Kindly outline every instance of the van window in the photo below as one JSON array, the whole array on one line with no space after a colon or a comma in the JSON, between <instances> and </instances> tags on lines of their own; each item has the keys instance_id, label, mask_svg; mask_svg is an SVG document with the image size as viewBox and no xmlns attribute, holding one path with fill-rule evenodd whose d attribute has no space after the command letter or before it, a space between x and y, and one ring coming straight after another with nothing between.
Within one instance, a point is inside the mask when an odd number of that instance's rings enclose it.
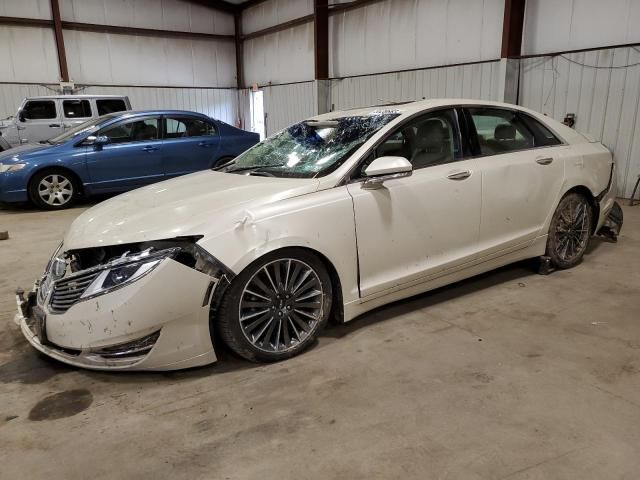
<instances>
[{"instance_id":1,"label":"van window","mask_svg":"<svg viewBox=\"0 0 640 480\"><path fill-rule=\"evenodd\" d=\"M91 111L90 102L87 100L63 100L63 110L65 118L87 118L92 116Z\"/></svg>"},{"instance_id":2,"label":"van window","mask_svg":"<svg viewBox=\"0 0 640 480\"><path fill-rule=\"evenodd\" d=\"M99 117L100 116L111 113L123 111L127 110L124 100L120 99L97 99L96 102Z\"/></svg>"},{"instance_id":3,"label":"van window","mask_svg":"<svg viewBox=\"0 0 640 480\"><path fill-rule=\"evenodd\" d=\"M25 105L22 110L25 119L31 120L40 119L53 119L57 118L55 103L53 100L29 100Z\"/></svg>"}]
</instances>

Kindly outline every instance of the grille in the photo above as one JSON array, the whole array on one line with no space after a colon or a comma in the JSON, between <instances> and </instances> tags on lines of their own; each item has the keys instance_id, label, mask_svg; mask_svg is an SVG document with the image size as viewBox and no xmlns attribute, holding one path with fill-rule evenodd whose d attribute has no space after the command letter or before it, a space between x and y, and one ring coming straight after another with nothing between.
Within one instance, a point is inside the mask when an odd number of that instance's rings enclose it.
<instances>
[{"instance_id":1,"label":"grille","mask_svg":"<svg viewBox=\"0 0 640 480\"><path fill-rule=\"evenodd\" d=\"M73 305L78 301L81 296L93 281L101 272L97 271L60 280L55 283L50 303L51 311L57 313L64 313Z\"/></svg>"},{"instance_id":2,"label":"grille","mask_svg":"<svg viewBox=\"0 0 640 480\"><path fill-rule=\"evenodd\" d=\"M42 279L39 286L38 290L38 294L37 298L38 304L42 306L44 303L51 287L52 280L51 276L48 272Z\"/></svg>"}]
</instances>

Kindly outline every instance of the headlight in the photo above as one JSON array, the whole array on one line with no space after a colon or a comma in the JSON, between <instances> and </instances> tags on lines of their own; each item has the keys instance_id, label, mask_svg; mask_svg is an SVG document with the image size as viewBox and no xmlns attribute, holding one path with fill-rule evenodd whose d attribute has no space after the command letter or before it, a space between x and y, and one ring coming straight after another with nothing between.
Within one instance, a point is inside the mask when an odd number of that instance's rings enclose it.
<instances>
[{"instance_id":1,"label":"headlight","mask_svg":"<svg viewBox=\"0 0 640 480\"><path fill-rule=\"evenodd\" d=\"M175 256L180 248L172 248L154 252L147 250L135 255L119 257L103 267L95 267L104 269L89 286L85 291L80 298L85 298L105 293L135 281L151 271L156 267L166 258Z\"/></svg>"},{"instance_id":2,"label":"headlight","mask_svg":"<svg viewBox=\"0 0 640 480\"><path fill-rule=\"evenodd\" d=\"M23 163L10 164L6 164L0 163L0 173L16 171L23 169L27 165Z\"/></svg>"}]
</instances>

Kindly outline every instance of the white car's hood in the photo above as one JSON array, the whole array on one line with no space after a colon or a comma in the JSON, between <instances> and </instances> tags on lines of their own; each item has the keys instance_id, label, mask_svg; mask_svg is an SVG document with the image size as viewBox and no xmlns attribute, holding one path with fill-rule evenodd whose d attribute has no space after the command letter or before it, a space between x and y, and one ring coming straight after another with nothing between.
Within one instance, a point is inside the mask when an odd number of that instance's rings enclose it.
<instances>
[{"instance_id":1,"label":"white car's hood","mask_svg":"<svg viewBox=\"0 0 640 480\"><path fill-rule=\"evenodd\" d=\"M319 183L316 179L295 179L253 176L205 171L158 183L120 195L97 205L83 213L73 222L64 239L64 250L173 238L181 236L198 235L205 236L231 228L245 217L252 207L266 204L316 191Z\"/></svg>"}]
</instances>

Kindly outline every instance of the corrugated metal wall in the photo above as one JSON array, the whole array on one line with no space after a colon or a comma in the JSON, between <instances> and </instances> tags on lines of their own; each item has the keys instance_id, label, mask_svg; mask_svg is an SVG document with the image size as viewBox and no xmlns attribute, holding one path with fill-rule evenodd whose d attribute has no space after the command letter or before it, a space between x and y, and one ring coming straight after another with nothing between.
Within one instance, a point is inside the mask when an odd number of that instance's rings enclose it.
<instances>
[{"instance_id":1,"label":"corrugated metal wall","mask_svg":"<svg viewBox=\"0 0 640 480\"><path fill-rule=\"evenodd\" d=\"M266 125L267 135L270 135L294 123L317 114L317 105L314 82L305 82L296 84L272 86L264 88L264 105L267 116L266 121Z\"/></svg>"},{"instance_id":2,"label":"corrugated metal wall","mask_svg":"<svg viewBox=\"0 0 640 480\"><path fill-rule=\"evenodd\" d=\"M640 49L636 47L583 52L551 57L536 57L523 60L521 66L519 103L560 120L568 113L576 113L575 129L590 134L612 150L617 163L619 194L629 197L640 170L640 121L639 117L640 91Z\"/></svg>"},{"instance_id":3,"label":"corrugated metal wall","mask_svg":"<svg viewBox=\"0 0 640 480\"><path fill-rule=\"evenodd\" d=\"M634 0L527 0L522 50L525 55L540 54L588 48L594 48L640 42L640 1Z\"/></svg>"},{"instance_id":4,"label":"corrugated metal wall","mask_svg":"<svg viewBox=\"0 0 640 480\"><path fill-rule=\"evenodd\" d=\"M330 52L330 76L338 77L468 62L499 59L500 53L504 0L386 0L361 8L351 10L330 16L329 24Z\"/></svg>"},{"instance_id":5,"label":"corrugated metal wall","mask_svg":"<svg viewBox=\"0 0 640 480\"><path fill-rule=\"evenodd\" d=\"M331 81L331 101L335 109L341 109L375 105L393 102L412 101L427 98L445 97L454 98L470 98L496 100L500 98L499 85L500 66L498 61L478 64L428 69L413 71L355 77Z\"/></svg>"}]
</instances>

